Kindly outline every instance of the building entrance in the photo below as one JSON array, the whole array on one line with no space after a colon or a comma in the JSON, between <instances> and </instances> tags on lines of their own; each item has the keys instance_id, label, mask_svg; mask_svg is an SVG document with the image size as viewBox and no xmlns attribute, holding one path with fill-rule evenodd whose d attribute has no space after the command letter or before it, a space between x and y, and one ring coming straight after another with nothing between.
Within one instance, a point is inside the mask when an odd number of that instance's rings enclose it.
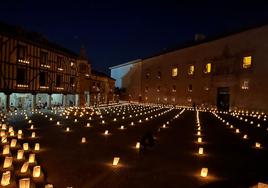
<instances>
[{"instance_id":1,"label":"building entrance","mask_svg":"<svg viewBox=\"0 0 268 188\"><path fill-rule=\"evenodd\" d=\"M229 87L221 87L217 88L217 106L218 110L225 110L223 111L229 110L229 102L230 98Z\"/></svg>"}]
</instances>

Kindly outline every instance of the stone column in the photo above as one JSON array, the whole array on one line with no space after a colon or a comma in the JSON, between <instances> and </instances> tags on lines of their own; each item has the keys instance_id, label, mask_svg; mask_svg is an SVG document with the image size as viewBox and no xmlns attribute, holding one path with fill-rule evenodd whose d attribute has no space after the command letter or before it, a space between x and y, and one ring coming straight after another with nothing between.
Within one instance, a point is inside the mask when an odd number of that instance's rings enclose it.
<instances>
[{"instance_id":1,"label":"stone column","mask_svg":"<svg viewBox=\"0 0 268 188\"><path fill-rule=\"evenodd\" d=\"M48 94L48 106L47 106L49 110L51 108L52 94Z\"/></svg>"},{"instance_id":2,"label":"stone column","mask_svg":"<svg viewBox=\"0 0 268 188\"><path fill-rule=\"evenodd\" d=\"M9 112L10 110L10 95L12 95L8 93L7 95L6 93L6 101L5 106L6 112Z\"/></svg>"},{"instance_id":3,"label":"stone column","mask_svg":"<svg viewBox=\"0 0 268 188\"><path fill-rule=\"evenodd\" d=\"M35 110L36 108L36 94L32 94L32 110Z\"/></svg>"},{"instance_id":4,"label":"stone column","mask_svg":"<svg viewBox=\"0 0 268 188\"><path fill-rule=\"evenodd\" d=\"M67 95L65 94L63 94L63 107L66 107L67 105Z\"/></svg>"}]
</instances>

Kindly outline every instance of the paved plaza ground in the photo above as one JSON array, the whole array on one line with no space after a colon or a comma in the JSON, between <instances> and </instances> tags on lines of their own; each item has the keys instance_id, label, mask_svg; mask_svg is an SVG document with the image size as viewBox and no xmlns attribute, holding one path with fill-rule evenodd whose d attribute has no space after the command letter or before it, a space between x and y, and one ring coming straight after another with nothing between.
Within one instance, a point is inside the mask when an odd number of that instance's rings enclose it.
<instances>
[{"instance_id":1,"label":"paved plaza ground","mask_svg":"<svg viewBox=\"0 0 268 188\"><path fill-rule=\"evenodd\" d=\"M189 188L200 187L249 187L260 182L268 182L268 154L267 150L268 144L268 125L264 115L247 116L242 114L238 116L229 114L206 112L202 109L197 112L192 109L143 105L123 105L121 106L100 109L101 114L91 114L90 110L75 109L69 110L68 120L66 119L67 111L42 112L31 115L25 120L23 115L13 115L8 120L16 132L21 128L25 137L19 141L20 146L27 141L32 149L34 143L39 142L41 149L37 154L37 162L41 167L44 174L44 180L36 183L36 187L44 187L45 183L51 183L57 188L71 187L76 188L158 188L172 188L185 187ZM136 149L135 146L148 131L156 138L153 147ZM203 167L208 168L208 177L200 177L200 172ZM119 165L113 167L112 163L114 157L120 157ZM26 139L33 131L36 132L37 139ZM204 155L198 154L199 147L204 147ZM260 148L255 147L256 142L262 143ZM86 143L81 143L82 136L86 138ZM202 143L197 142L198 137L202 137ZM197 135L199 126L201 136ZM34 125L34 129L29 129L30 125ZM104 134L105 130L109 131L108 135ZM86 127L87 123L90 123L90 127ZM33 123L28 123L30 118ZM70 131L65 131L68 126ZM247 139L242 138L247 134ZM18 165L14 162L14 168ZM18 176L14 177L18 182ZM56 125L59 120L60 125ZM119 128L124 125L124 129Z\"/></svg>"}]
</instances>

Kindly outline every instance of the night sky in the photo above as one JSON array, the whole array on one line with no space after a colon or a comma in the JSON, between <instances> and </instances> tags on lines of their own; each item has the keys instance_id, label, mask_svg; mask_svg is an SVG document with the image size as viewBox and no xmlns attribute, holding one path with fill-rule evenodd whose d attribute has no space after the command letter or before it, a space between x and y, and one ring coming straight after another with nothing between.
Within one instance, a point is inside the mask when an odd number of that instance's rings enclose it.
<instances>
[{"instance_id":1,"label":"night sky","mask_svg":"<svg viewBox=\"0 0 268 188\"><path fill-rule=\"evenodd\" d=\"M123 63L132 60L152 55L165 49L178 44L193 40L195 33L202 33L208 36L216 35L246 27L263 23L268 23L268 7L265 1L237 1L233 3L226 1L222 4L217 1L192 1L183 2L165 0L165 1L136 0L132 1L125 0L119 1L103 1L99 0L85 1L80 0L70 1L50 1L28 0L22 1L6 0L0 2L0 21L14 25L21 26L27 30L32 31L40 32L50 40L57 43L78 53L81 45L85 45L88 56L92 63L94 69L108 73L108 67L114 65Z\"/></svg>"}]
</instances>

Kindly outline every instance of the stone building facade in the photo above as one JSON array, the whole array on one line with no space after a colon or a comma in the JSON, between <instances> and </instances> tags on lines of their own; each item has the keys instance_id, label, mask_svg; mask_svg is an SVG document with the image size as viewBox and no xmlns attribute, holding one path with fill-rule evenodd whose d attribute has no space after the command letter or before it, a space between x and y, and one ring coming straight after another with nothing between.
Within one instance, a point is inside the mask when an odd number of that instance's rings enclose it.
<instances>
[{"instance_id":1,"label":"stone building facade","mask_svg":"<svg viewBox=\"0 0 268 188\"><path fill-rule=\"evenodd\" d=\"M195 43L166 52L161 53L154 56L111 67L111 77L116 78L116 85L122 88L126 88L130 100L147 102L175 104L187 106L197 105L207 107L217 107L224 110L233 109L243 109L268 111L268 103L266 99L268 95L267 78L268 70L268 25L255 28L211 40L196 41Z\"/></svg>"},{"instance_id":2,"label":"stone building facade","mask_svg":"<svg viewBox=\"0 0 268 188\"><path fill-rule=\"evenodd\" d=\"M83 48L79 55L69 50L51 42L44 38L41 34L28 32L16 27L1 23L0 24L0 110L21 109L48 108L55 106L88 106L93 105L90 103L91 81L92 77L91 70L91 65L86 57ZM108 78L103 82L113 84L113 82L110 83ZM95 74L92 78L96 79ZM108 87L115 87L112 85Z\"/></svg>"}]
</instances>

